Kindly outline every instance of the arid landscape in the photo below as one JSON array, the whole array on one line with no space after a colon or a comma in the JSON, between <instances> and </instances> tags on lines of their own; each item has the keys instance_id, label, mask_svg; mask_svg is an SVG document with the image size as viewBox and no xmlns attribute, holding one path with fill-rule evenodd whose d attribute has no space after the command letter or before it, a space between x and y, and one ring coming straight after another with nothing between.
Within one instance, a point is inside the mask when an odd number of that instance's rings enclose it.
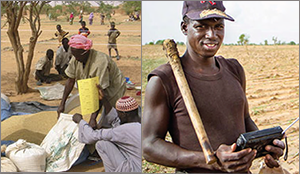
<instances>
[{"instance_id":1,"label":"arid landscape","mask_svg":"<svg viewBox=\"0 0 300 174\"><path fill-rule=\"evenodd\" d=\"M260 129L271 128L271 127L280 126L284 129L296 119L299 115L299 46L281 46L277 45L273 46L222 46L217 55L221 55L226 58L236 58L244 68L247 80L246 93L248 100L250 113L252 118ZM283 156L280 160L281 166L287 171L292 174L299 173L299 123L297 123L287 131L288 143L288 149L289 149L287 161L283 161ZM157 66L168 61L166 57L161 45L146 45L142 47L143 56L142 54L143 70L142 74L143 80L142 82L144 90L146 85L146 75ZM143 159L143 172L148 173L173 173L175 170L171 168L164 167L147 162ZM258 173L259 171L262 158L258 158L253 163L251 169L252 173ZM179 53L183 54L185 50L185 46L178 46ZM172 141L171 140L168 136L168 141Z\"/></svg>"},{"instance_id":2,"label":"arid landscape","mask_svg":"<svg viewBox=\"0 0 300 174\"><path fill-rule=\"evenodd\" d=\"M246 75L247 82L246 93L248 100L250 113L252 118L260 129L271 128L271 127L280 126L284 129L296 119L299 115L299 45L292 46L288 45L268 45L266 46L222 46L217 55L221 55L227 58L236 58L244 68ZM167 59L161 45L145 45L141 47L141 21L127 21L128 16L122 13L117 12L111 19L116 22L116 28L120 30L121 34L117 41L119 51L121 59L118 61L113 58L125 77L129 77L132 82L137 86L142 86L142 96L136 95L137 90L127 90L126 94L135 98L142 107L143 105L142 98L144 94L144 90L147 84L146 78L148 73L161 64L166 63ZM20 117L13 117L2 122L1 125L1 140L11 140L15 141L20 138L24 138L33 143L40 143L48 132L56 122L57 113L54 111L49 111ZM33 92L20 95L17 95L14 82L17 74L17 63L8 37L6 33L7 25L1 29L1 92L10 98L10 102L38 101L47 105L58 106L61 100L52 100L48 101L41 98L39 92ZM78 16L75 15L74 24L70 25L63 17L60 21L49 20L46 15L42 15L41 22L42 33L38 40L31 67L31 72L28 83L29 87L33 89L37 87L33 74L35 65L39 58L45 55L47 49L52 49L56 52L58 43L57 39L54 35L57 24L61 24L63 30L70 32L68 38L73 35L78 33L80 26ZM287 162L281 158L280 162L283 169L292 174L299 173L299 122L292 127L287 132L289 152ZM107 45L107 32L110 27L108 21L105 21L105 25L100 25L100 14L96 12L93 25L88 25L88 14L84 14L84 19L87 23L87 27L91 30L91 35L87 37L93 40L93 49L103 52L108 54ZM143 160L143 173L174 173L174 168L170 168L150 163ZM24 50L24 58L26 59L28 52L28 45L30 34L30 29L27 23L21 22L19 29ZM98 164L93 166L86 165L78 166L71 168L70 172L104 172L104 168L102 164ZM251 170L252 173L258 173L263 158L258 158L253 163ZM185 46L178 46L180 54L184 54ZM50 84L44 84L41 86L50 86L56 84L55 81ZM1 23L5 24L5 17L1 17ZM63 80L58 82L64 85L67 80ZM57 71L53 68L50 73L57 73ZM76 93L79 91L75 88L72 93ZM167 137L167 141L171 141L171 137ZM70 113L79 112L78 109ZM116 52L112 51L113 57Z\"/></svg>"},{"instance_id":3,"label":"arid landscape","mask_svg":"<svg viewBox=\"0 0 300 174\"><path fill-rule=\"evenodd\" d=\"M120 60L113 59L126 78L129 77L132 82L137 86L141 86L141 21L127 21L128 16L123 12L116 11L111 20L116 23L116 28L122 33L117 40L117 44L120 56ZM16 141L20 138L26 139L29 142L40 144L44 137L57 121L57 114L54 110L20 117L13 117L2 122L1 125L1 140L11 140ZM17 95L14 82L17 74L17 63L8 37L6 33L8 27L6 26L1 29L1 93L5 94L13 102L37 101L47 105L58 106L61 100L52 100L48 101L41 98L39 92L33 92L20 95ZM45 15L41 15L41 25L42 33L38 40L35 50L28 83L28 86L33 89L37 87L33 74L36 64L40 57L45 55L47 49L54 49L54 59L55 59L58 41L54 34L56 31L56 25L60 24L63 30L69 32L68 38L77 33L79 28L81 27L78 16L75 15L74 24L70 26L63 16L57 21L51 20ZM93 25L89 25L88 20L88 14L83 15L91 34L87 37L93 41L93 49L108 54L107 44L108 38L106 35L110 27L109 21L105 20L105 25L100 25L100 13L94 13L94 21ZM28 24L21 22L19 29L21 40L24 50L24 57L26 61L28 51L28 44L31 30ZM103 172L104 170L102 163L98 165L92 166L83 166L73 168L69 171L76 172L90 171L95 172ZM135 94L139 91L134 89L132 90L127 90L125 94L134 97L141 106L141 96ZM41 87L55 85L56 81L49 84L43 84ZM5 24L5 18L3 16L0 23ZM64 85L67 80L63 80L58 82ZM52 68L51 73L57 73L56 69ZM78 93L78 90L74 88L73 93ZM112 56L116 56L114 50L112 50ZM83 118L88 119L88 117Z\"/></svg>"}]
</instances>

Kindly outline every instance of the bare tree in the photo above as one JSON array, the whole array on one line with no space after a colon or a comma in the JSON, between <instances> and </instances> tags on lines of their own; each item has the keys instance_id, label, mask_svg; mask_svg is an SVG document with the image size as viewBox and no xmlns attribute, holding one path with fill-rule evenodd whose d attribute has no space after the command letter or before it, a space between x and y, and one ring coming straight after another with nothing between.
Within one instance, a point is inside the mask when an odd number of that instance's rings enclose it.
<instances>
[{"instance_id":1,"label":"bare tree","mask_svg":"<svg viewBox=\"0 0 300 174\"><path fill-rule=\"evenodd\" d=\"M22 94L33 90L27 86L29 77L32 60L34 55L34 51L38 38L42 33L41 29L40 16L39 16L44 5L49 2L45 1L40 1L42 2L36 1L1 1L1 8L4 8L7 19L8 27L7 33L14 52L17 64L17 77L15 80L15 85L17 94ZM26 64L24 64L24 59L23 54L24 50L22 46L18 29L20 22L23 17L23 12L27 3L29 3L29 16L25 18L28 20L31 30L31 36L29 39L29 49Z\"/></svg>"},{"instance_id":2,"label":"bare tree","mask_svg":"<svg viewBox=\"0 0 300 174\"><path fill-rule=\"evenodd\" d=\"M277 37L273 36L272 39L274 43L274 45L277 45Z\"/></svg>"}]
</instances>

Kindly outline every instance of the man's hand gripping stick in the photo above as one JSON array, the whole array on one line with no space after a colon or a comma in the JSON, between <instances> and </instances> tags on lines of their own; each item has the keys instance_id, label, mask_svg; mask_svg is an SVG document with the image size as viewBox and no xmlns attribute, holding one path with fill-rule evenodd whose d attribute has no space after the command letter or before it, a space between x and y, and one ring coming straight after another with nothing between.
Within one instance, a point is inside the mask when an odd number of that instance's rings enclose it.
<instances>
[{"instance_id":1,"label":"man's hand gripping stick","mask_svg":"<svg viewBox=\"0 0 300 174\"><path fill-rule=\"evenodd\" d=\"M212 164L217 161L217 159L214 155L213 151L208 138L203 124L200 115L196 106L192 95L183 71L178 52L176 44L174 40L166 39L163 44L164 50L166 50L166 55L168 58L180 91L181 93L186 107L190 118L201 146L206 160L207 165L208 164Z\"/></svg>"}]
</instances>

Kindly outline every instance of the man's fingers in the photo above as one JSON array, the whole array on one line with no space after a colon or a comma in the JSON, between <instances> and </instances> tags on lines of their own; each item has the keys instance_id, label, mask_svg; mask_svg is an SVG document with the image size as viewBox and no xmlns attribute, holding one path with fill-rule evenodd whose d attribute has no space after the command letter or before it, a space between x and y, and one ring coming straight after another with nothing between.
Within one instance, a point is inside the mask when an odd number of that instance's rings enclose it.
<instances>
[{"instance_id":1,"label":"man's fingers","mask_svg":"<svg viewBox=\"0 0 300 174\"><path fill-rule=\"evenodd\" d=\"M248 156L251 152L253 153L252 149L248 148L237 152L227 153L222 154L224 155L223 161L225 162L230 161L235 161L240 159L246 156L247 154Z\"/></svg>"},{"instance_id":2,"label":"man's fingers","mask_svg":"<svg viewBox=\"0 0 300 174\"><path fill-rule=\"evenodd\" d=\"M283 155L283 149L279 147L268 145L265 147L265 150L273 154L276 159Z\"/></svg>"},{"instance_id":3,"label":"man's fingers","mask_svg":"<svg viewBox=\"0 0 300 174\"><path fill-rule=\"evenodd\" d=\"M103 96L103 92L101 86L98 84L95 85L97 86L99 93L99 100L102 100L104 95Z\"/></svg>"},{"instance_id":4,"label":"man's fingers","mask_svg":"<svg viewBox=\"0 0 300 174\"><path fill-rule=\"evenodd\" d=\"M283 149L285 148L285 146L284 142L277 139L273 140L273 143L274 145L279 147Z\"/></svg>"},{"instance_id":5,"label":"man's fingers","mask_svg":"<svg viewBox=\"0 0 300 174\"><path fill-rule=\"evenodd\" d=\"M233 153L235 151L237 146L236 143L234 143L231 145L231 149Z\"/></svg>"},{"instance_id":6,"label":"man's fingers","mask_svg":"<svg viewBox=\"0 0 300 174\"><path fill-rule=\"evenodd\" d=\"M264 160L266 164L269 168L278 167L279 167L279 165L277 161L269 154L268 153L265 157L265 160Z\"/></svg>"}]
</instances>

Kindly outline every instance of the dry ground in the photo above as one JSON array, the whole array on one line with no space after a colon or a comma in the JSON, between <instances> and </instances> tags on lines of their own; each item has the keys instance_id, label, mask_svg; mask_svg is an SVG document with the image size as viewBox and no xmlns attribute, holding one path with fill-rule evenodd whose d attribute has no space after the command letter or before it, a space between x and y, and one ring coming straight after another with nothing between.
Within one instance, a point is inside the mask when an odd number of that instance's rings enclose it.
<instances>
[{"instance_id":1,"label":"dry ground","mask_svg":"<svg viewBox=\"0 0 300 174\"><path fill-rule=\"evenodd\" d=\"M280 126L284 129L295 119L299 116L299 46L248 46L247 48L242 46L222 46L217 55L222 55L226 58L236 58L243 66L246 73L247 85L246 89L250 112L253 119L260 129L269 128L277 126ZM285 169L291 173L299 173L299 124L296 124L287 132L289 149L289 156L287 161L280 160L284 169ZM154 46L147 45L142 47L143 56L143 87L146 87L146 75L156 66L151 66L155 62L163 63L167 61L161 46L154 45ZM170 168L166 168L143 161L143 172L174 172L174 169ZM258 173L259 169L259 165L262 160L261 158L254 160L251 170L254 173ZM179 46L179 50L180 54L183 54L185 50L185 46Z\"/></svg>"},{"instance_id":2,"label":"dry ground","mask_svg":"<svg viewBox=\"0 0 300 174\"><path fill-rule=\"evenodd\" d=\"M114 57L113 59L124 75L125 77L129 77L137 86L141 86L141 21L125 22L128 16L117 13L112 18L116 24L116 28L120 30L121 34L117 40L118 48L121 59L118 62ZM16 78L17 72L16 68L17 66L15 58L6 31L8 27L6 26L1 31L1 92L8 96L11 102L34 101L38 101L48 105L59 106L60 100L47 101L40 98L40 94L37 92L29 93L21 95L17 95L15 90L14 79ZM42 15L41 24L42 33L38 40L31 67L31 72L28 83L29 87L33 88L37 87L36 82L32 74L34 71L35 65L39 58L45 55L47 49L53 49L56 53L58 42L54 34L56 30L56 25L61 24L63 30L70 32L68 37L78 33L78 29L82 26L78 23L78 16L75 17L74 24L70 25L63 17L58 21L51 21L44 15ZM42 128L49 130L56 121L56 112L50 112L38 117L35 115L31 117L26 117L20 125L25 125L27 130L34 136L38 135L39 139L37 141L35 136L31 138L39 143L45 134L48 132L44 130L38 130L34 133L35 129ZM100 25L100 14L95 13L94 16L95 16L93 25L88 25L88 15L85 15L84 18L91 33L88 38L93 40L93 49L103 52L108 54L107 45L108 38L105 35L110 27L108 21L105 21L105 25ZM27 23L20 23L19 32L23 46L25 59L27 58L28 50L28 43L30 35L30 29ZM72 169L73 172L80 171L87 171L100 172L104 170L101 164L101 168L91 167L87 167ZM127 90L126 95L129 95L135 98L141 106L141 96L136 95L137 90ZM21 131L11 130L16 132L7 133L17 138L22 138L21 134L27 132ZM10 121L5 120L2 124L2 132L8 132L8 130L3 130L4 127L9 128L12 126L7 125ZM48 86L53 85L57 82L53 82L50 84L43 84L43 86ZM57 71L53 68L50 73L57 73ZM1 23L4 24L5 18L1 18ZM59 82L64 85L66 80L63 80ZM113 57L115 54L114 50L112 50ZM78 91L74 88L73 93Z\"/></svg>"},{"instance_id":3,"label":"dry ground","mask_svg":"<svg viewBox=\"0 0 300 174\"><path fill-rule=\"evenodd\" d=\"M124 76L129 77L132 82L136 83L137 87L141 85L141 45L140 47L141 39L141 22L124 22L127 16L116 14L112 17L116 22L116 28L120 30L121 34L117 40L118 48L121 58L118 62L114 57L114 59ZM20 95L16 95L14 84L14 80L17 72L16 68L17 66L11 46L6 32L7 26L1 30L1 92L8 96L12 102L35 100L51 105L58 105L60 101L56 100L54 101L45 101L39 98L39 94L32 93ZM28 83L31 88L36 88L36 81L32 75L36 63L40 57L44 56L47 49L53 49L56 53L58 42L54 34L56 30L56 25L61 24L63 30L70 32L69 37L72 35L77 34L78 30L81 26L78 22L78 16L74 21L74 25L69 25L68 22L64 21L62 16L61 21L51 21L44 15L42 15L41 26L43 32L39 38L35 51L34 57L32 62L30 78ZM106 25L100 25L100 14L95 14L94 24L90 26L87 21L87 27L90 29L91 33L88 38L93 40L93 46L92 48L108 54L107 45L107 37L105 35L110 27L108 21L104 21ZM20 23L19 31L24 49L24 57L27 58L28 48L27 44L30 36L30 30L28 24ZM129 91L131 95L141 102L140 98L135 96L135 91ZM50 73L57 73L57 71L53 68ZM88 19L88 15L84 16L84 20ZM114 50L112 50L113 57L115 54ZM2 23L6 19L2 18ZM64 84L65 80L60 82ZM49 86L49 85L43 84L43 86ZM54 82L50 85L55 84Z\"/></svg>"}]
</instances>

